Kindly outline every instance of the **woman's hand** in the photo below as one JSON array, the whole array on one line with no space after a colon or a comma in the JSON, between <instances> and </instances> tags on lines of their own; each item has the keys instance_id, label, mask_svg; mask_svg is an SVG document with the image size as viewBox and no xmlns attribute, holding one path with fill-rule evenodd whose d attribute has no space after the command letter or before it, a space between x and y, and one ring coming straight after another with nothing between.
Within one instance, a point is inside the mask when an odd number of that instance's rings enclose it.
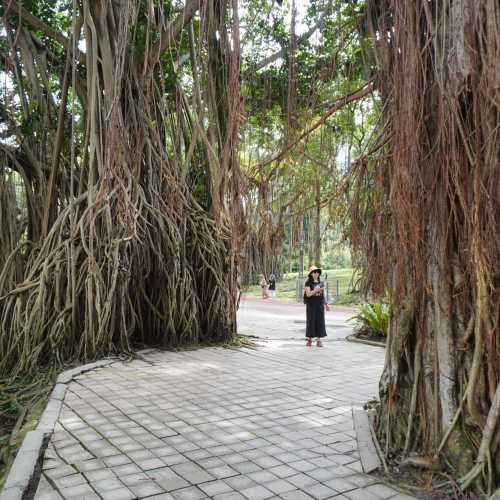
<instances>
[{"instance_id":1,"label":"woman's hand","mask_svg":"<svg viewBox=\"0 0 500 500\"><path fill-rule=\"evenodd\" d=\"M330 307L329 304L326 303L325 306L326 311L330 311Z\"/></svg>"}]
</instances>

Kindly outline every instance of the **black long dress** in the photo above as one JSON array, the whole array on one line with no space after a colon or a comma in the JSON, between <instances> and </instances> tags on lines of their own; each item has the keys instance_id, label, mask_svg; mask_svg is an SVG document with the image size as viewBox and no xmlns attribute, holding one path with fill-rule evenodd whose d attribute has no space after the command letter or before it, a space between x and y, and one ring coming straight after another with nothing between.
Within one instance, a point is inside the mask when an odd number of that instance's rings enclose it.
<instances>
[{"instance_id":1,"label":"black long dress","mask_svg":"<svg viewBox=\"0 0 500 500\"><path fill-rule=\"evenodd\" d=\"M305 296L304 298L306 305L306 337L311 338L319 337L320 338L327 336L325 326L325 313L324 296L313 296L309 297ZM311 290L319 284L311 279L308 279L305 284L305 287L309 287Z\"/></svg>"}]
</instances>

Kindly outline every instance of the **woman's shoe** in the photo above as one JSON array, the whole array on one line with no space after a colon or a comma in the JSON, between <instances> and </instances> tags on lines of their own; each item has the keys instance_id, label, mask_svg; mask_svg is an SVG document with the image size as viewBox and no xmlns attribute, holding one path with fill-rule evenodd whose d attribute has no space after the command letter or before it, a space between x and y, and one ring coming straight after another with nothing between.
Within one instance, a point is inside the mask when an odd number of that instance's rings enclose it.
<instances>
[{"instance_id":1,"label":"woman's shoe","mask_svg":"<svg viewBox=\"0 0 500 500\"><path fill-rule=\"evenodd\" d=\"M317 340L317 347L323 347L323 345L321 341L322 340Z\"/></svg>"},{"instance_id":2,"label":"woman's shoe","mask_svg":"<svg viewBox=\"0 0 500 500\"><path fill-rule=\"evenodd\" d=\"M307 347L311 347L312 345L312 339L310 338L308 338L306 344Z\"/></svg>"}]
</instances>

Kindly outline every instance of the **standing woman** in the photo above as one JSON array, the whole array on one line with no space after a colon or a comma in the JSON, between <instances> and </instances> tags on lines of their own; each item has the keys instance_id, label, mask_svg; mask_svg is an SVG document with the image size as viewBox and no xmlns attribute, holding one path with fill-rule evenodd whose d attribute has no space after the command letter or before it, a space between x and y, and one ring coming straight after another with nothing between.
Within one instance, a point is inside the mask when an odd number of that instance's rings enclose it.
<instances>
[{"instance_id":1,"label":"standing woman","mask_svg":"<svg viewBox=\"0 0 500 500\"><path fill-rule=\"evenodd\" d=\"M268 283L263 274L260 274L259 277L259 284L261 287L262 293L262 297L263 299L267 299L269 297L268 292Z\"/></svg>"},{"instance_id":2,"label":"standing woman","mask_svg":"<svg viewBox=\"0 0 500 500\"><path fill-rule=\"evenodd\" d=\"M325 309L330 310L329 305L326 303L324 293L324 282L320 282L321 269L313 266L309 269L308 278L305 284L304 293L304 301L306 304L306 318L307 322L306 329L306 337L307 339L306 346L312 346L312 338L317 338L317 346L322 347L321 338L326 337L325 320Z\"/></svg>"}]
</instances>

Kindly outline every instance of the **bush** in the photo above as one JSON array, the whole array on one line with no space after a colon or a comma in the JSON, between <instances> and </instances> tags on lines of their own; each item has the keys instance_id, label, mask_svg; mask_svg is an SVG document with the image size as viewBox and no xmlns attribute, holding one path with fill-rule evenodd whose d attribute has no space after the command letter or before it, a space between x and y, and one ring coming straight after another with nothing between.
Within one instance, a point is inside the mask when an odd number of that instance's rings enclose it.
<instances>
[{"instance_id":1,"label":"bush","mask_svg":"<svg viewBox=\"0 0 500 500\"><path fill-rule=\"evenodd\" d=\"M357 315L348 320L357 322L357 332L364 335L372 337L386 337L388 329L390 312L388 304L382 303L375 303L371 304L364 304Z\"/></svg>"}]
</instances>

